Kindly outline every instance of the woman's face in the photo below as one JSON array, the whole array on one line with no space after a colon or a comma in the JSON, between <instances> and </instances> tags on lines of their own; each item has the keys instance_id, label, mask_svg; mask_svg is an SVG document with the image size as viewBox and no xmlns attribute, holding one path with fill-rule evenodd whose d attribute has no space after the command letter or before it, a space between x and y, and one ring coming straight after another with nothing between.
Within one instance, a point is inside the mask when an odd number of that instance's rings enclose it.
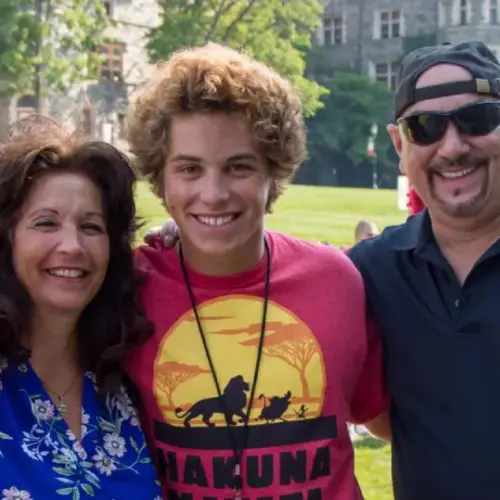
<instances>
[{"instance_id":1,"label":"woman's face","mask_svg":"<svg viewBox=\"0 0 500 500\"><path fill-rule=\"evenodd\" d=\"M100 193L97 187L86 176L70 173L44 174L35 181L21 209L20 217L14 229L13 240L13 265L18 278L29 294L37 312L80 314L98 292L105 278L109 261L109 242Z\"/></svg>"}]
</instances>

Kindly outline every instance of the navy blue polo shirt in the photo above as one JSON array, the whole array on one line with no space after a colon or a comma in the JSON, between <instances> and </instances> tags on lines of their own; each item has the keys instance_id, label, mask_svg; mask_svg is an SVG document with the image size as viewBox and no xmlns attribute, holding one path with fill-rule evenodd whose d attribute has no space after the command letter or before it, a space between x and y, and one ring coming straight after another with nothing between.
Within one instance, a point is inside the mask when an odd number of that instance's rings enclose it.
<instances>
[{"instance_id":1,"label":"navy blue polo shirt","mask_svg":"<svg viewBox=\"0 0 500 500\"><path fill-rule=\"evenodd\" d=\"M393 438L393 479L396 500L481 500L500 499L500 242L495 243L479 260L462 286L434 240L427 210L409 218L404 225L387 228L380 236L361 242L350 251L349 255L364 277L369 307L382 329L384 344L387 381L392 401L391 415Z\"/></svg>"}]
</instances>

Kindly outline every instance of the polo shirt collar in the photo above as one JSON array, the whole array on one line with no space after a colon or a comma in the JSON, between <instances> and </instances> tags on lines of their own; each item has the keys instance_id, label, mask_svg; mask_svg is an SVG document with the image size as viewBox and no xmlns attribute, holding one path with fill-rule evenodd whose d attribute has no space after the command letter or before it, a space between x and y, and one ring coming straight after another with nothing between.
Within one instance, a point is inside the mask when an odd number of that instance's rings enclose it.
<instances>
[{"instance_id":1,"label":"polo shirt collar","mask_svg":"<svg viewBox=\"0 0 500 500\"><path fill-rule=\"evenodd\" d=\"M427 208L417 214L409 217L405 224L401 226L400 230L391 234L389 241L389 244L392 249L398 251L411 251L420 248L430 242L435 242L430 219Z\"/></svg>"},{"instance_id":2,"label":"polo shirt collar","mask_svg":"<svg viewBox=\"0 0 500 500\"><path fill-rule=\"evenodd\" d=\"M389 245L393 250L402 252L409 251L422 258L432 261L437 264L444 265L444 258L435 239L429 214L426 208L417 214L409 217L406 222L401 226L399 231L392 233L389 238ZM479 260L478 263L500 254L500 238L491 246Z\"/></svg>"}]
</instances>

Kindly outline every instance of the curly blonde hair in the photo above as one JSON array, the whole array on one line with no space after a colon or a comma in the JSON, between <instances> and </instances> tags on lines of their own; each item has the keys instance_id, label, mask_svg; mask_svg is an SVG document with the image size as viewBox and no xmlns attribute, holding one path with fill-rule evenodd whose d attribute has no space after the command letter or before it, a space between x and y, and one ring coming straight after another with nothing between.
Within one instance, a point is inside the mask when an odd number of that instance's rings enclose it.
<instances>
[{"instance_id":1,"label":"curly blonde hair","mask_svg":"<svg viewBox=\"0 0 500 500\"><path fill-rule=\"evenodd\" d=\"M288 82L263 64L226 46L210 43L202 47L181 50L174 53L167 62L158 64L154 75L137 94L129 109L126 121L126 135L132 152L135 156L139 172L150 181L156 194L163 196L162 175L168 154L172 120L176 115L186 113L218 111L243 114L247 118L256 141L269 167L273 182L267 206L268 212L287 184L291 180L306 156L306 135L300 97Z\"/></svg>"}]
</instances>

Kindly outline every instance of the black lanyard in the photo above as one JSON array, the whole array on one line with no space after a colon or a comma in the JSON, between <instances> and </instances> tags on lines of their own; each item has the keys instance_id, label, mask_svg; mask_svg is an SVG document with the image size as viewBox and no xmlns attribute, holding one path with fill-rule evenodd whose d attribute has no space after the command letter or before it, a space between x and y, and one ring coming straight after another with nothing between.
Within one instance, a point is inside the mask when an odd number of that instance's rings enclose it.
<instances>
[{"instance_id":1,"label":"black lanyard","mask_svg":"<svg viewBox=\"0 0 500 500\"><path fill-rule=\"evenodd\" d=\"M242 445L238 446L230 424L230 417L227 407L219 382L212 358L208 346L207 340L199 316L194 295L186 268L181 244L179 244L179 255L181 268L184 280L189 296L192 308L207 359L220 401L223 407L224 415L229 438L233 452L235 463L234 467L235 495L237 500L241 494L243 484L241 472L241 461L243 453L247 446L248 440L249 424L261 362L266 328L270 284L271 264L270 250L266 238L264 242L267 263L266 271L263 310L257 357L253 378L250 397L247 408L246 417L244 424L243 439Z\"/></svg>"}]
</instances>

